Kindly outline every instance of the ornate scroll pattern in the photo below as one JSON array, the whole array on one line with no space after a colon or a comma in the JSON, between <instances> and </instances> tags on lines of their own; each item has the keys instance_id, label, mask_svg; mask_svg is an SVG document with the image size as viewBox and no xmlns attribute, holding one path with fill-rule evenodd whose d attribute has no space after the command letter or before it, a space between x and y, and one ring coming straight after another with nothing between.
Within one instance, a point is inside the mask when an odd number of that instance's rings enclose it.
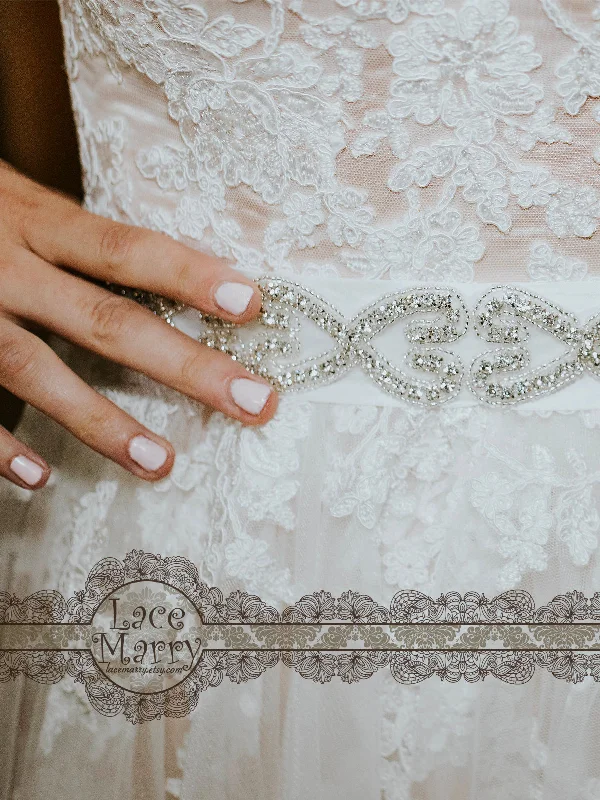
<instances>
[{"instance_id":1,"label":"ornate scroll pattern","mask_svg":"<svg viewBox=\"0 0 600 800\"><path fill-rule=\"evenodd\" d=\"M526 369L529 362L529 353L520 346L490 351L475 359L471 368L471 388L478 397L491 403L514 403L554 391L576 380L578 376L587 371L597 377L600 375L600 316L595 316L580 328L575 317L553 304L527 291L508 287L497 287L485 294L478 303L475 314L475 326L478 334L490 342L519 345L528 339L527 325L536 326L561 342L567 349L564 354L535 369ZM519 371L519 376L513 380L495 381L497 372Z\"/></svg>"},{"instance_id":2,"label":"ornate scroll pattern","mask_svg":"<svg viewBox=\"0 0 600 800\"><path fill-rule=\"evenodd\" d=\"M294 282L281 279L266 278L259 282L264 298L261 321L264 331L249 342L240 341L234 325L204 317L206 329L198 338L209 346L223 350L268 379L280 390L294 391L330 383L341 377L354 366L359 366L386 392L413 402L436 405L456 395L462 379L462 366L450 353L430 345L455 341L466 332L468 319L466 307L458 294L450 289L428 287L386 294L351 319L347 319L318 295ZM373 338L398 320L431 312L436 316L433 322L426 319L411 319L406 330L406 335L412 346L406 358L412 368L435 375L437 379L430 383L412 378L384 357L372 343ZM301 349L297 338L299 315L303 315L332 337L334 346L330 351L290 364L282 371L276 360Z\"/></svg>"},{"instance_id":3,"label":"ornate scroll pattern","mask_svg":"<svg viewBox=\"0 0 600 800\"><path fill-rule=\"evenodd\" d=\"M258 322L242 326L198 313L198 340L227 354L270 381L281 392L306 390L337 381L353 367L360 367L383 390L397 398L424 406L436 406L458 396L465 371L459 354L440 348L440 344L458 343L469 331L470 315L463 297L452 288L418 287L383 295L349 320L324 299L306 287L286 279L265 276L257 281L263 293L263 306ZM600 377L600 314L580 326L575 316L536 294L508 284L491 288L475 304L471 325L481 340L510 346L487 351L473 359L469 371L468 389L481 401L493 405L511 405L553 392L571 383L585 373ZM373 342L375 336L400 320L409 318L404 334L410 346L404 358L411 369L433 376L429 382L412 377L378 351ZM566 347L561 356L529 369L531 353L522 346L529 338L529 327L536 327ZM302 358L299 334L303 317L313 322L333 339L333 348L310 358ZM114 290L137 300L173 325L182 305L161 306L138 291L111 286ZM498 378L498 373L516 373L513 379ZM300 356L298 361L289 362L292 355Z\"/></svg>"},{"instance_id":4,"label":"ornate scroll pattern","mask_svg":"<svg viewBox=\"0 0 600 800\"><path fill-rule=\"evenodd\" d=\"M56 682L66 675L83 684L91 705L107 717L123 713L133 724L164 716L185 716L195 708L202 690L219 685L226 678L235 683L246 683L281 662L307 679L326 684L337 678L350 684L370 677L378 670L387 666L396 681L413 685L435 675L447 682L482 680L491 675L507 683L520 684L530 680L537 665L556 677L576 684L588 676L600 680L600 591L588 599L579 591L566 592L536 609L531 595L522 590L510 590L490 599L476 592L441 594L436 600L416 590L398 591L387 608L364 594L348 590L337 598L323 590L307 595L281 612L249 593L236 590L227 596L199 580L196 567L183 557L163 557L134 549L122 560L105 558L92 568L84 589L66 602L55 592L40 592L21 602L1 594L0 638L0 680L7 681L21 672L40 682ZM94 613L110 594L132 583L152 580L177 588L191 599L201 618L202 654L194 670L177 686L147 695L118 686L101 672L88 648L60 652L66 643L59 638L43 653L5 648L22 634L19 625L35 622L61 628L58 622L96 631ZM26 630L21 638L23 648L29 635Z\"/></svg>"},{"instance_id":5,"label":"ornate scroll pattern","mask_svg":"<svg viewBox=\"0 0 600 800\"><path fill-rule=\"evenodd\" d=\"M62 652L56 651L29 652L16 650L4 651L0 649L0 683L17 677L21 673L37 682L47 684L56 683L64 677L68 666L68 659ZM13 624L58 623L62 621L66 611L66 602L59 592L43 590L35 593L22 600L8 593L0 592L0 624L7 623Z\"/></svg>"}]
</instances>

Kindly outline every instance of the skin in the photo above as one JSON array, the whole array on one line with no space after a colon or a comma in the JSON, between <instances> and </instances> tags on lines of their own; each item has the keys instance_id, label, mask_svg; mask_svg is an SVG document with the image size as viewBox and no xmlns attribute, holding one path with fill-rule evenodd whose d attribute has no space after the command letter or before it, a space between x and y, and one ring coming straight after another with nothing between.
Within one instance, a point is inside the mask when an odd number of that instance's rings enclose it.
<instances>
[{"instance_id":1,"label":"skin","mask_svg":"<svg viewBox=\"0 0 600 800\"><path fill-rule=\"evenodd\" d=\"M90 280L105 281L152 291L228 321L245 323L257 316L262 302L258 286L222 261L197 252L161 233L119 223L84 211L78 202L59 191L48 189L0 161L0 385L56 421L89 447L146 481L157 481L171 471L175 454L171 443L153 433L79 378L41 338L44 331L52 332L110 360L140 372L247 425L262 425L274 415L278 396L272 390L260 414L252 415L236 405L229 390L232 379L245 378L267 385L224 354L211 350L170 326L136 302L116 295ZM44 459L0 426L0 475L17 485L36 490L46 485L51 469ZM219 308L213 296L222 282L239 282L255 290L246 311L237 317ZM129 456L128 443L139 434L165 447L168 459L154 472L144 470ZM33 487L16 476L9 466L15 456L24 456L43 467L42 477Z\"/></svg>"}]
</instances>

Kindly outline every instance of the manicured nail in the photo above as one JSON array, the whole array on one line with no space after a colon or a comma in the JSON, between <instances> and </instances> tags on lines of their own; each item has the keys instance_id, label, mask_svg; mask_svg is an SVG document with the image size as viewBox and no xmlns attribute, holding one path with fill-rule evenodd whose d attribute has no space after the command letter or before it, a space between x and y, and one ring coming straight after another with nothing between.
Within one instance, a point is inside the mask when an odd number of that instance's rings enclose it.
<instances>
[{"instance_id":1,"label":"manicured nail","mask_svg":"<svg viewBox=\"0 0 600 800\"><path fill-rule=\"evenodd\" d=\"M235 315L240 315L246 310L254 293L253 288L245 284L232 282L226 282L219 285L214 295L216 303L224 310Z\"/></svg>"},{"instance_id":2,"label":"manicured nail","mask_svg":"<svg viewBox=\"0 0 600 800\"><path fill-rule=\"evenodd\" d=\"M132 439L129 445L129 453L132 459L144 469L150 471L156 471L163 465L167 458L168 453L165 448L144 436L138 435Z\"/></svg>"},{"instance_id":3,"label":"manicured nail","mask_svg":"<svg viewBox=\"0 0 600 800\"><path fill-rule=\"evenodd\" d=\"M262 411L272 390L269 386L250 379L241 378L232 380L231 385L231 393L234 401L237 405L250 414L257 415Z\"/></svg>"},{"instance_id":4,"label":"manicured nail","mask_svg":"<svg viewBox=\"0 0 600 800\"><path fill-rule=\"evenodd\" d=\"M38 483L42 476L44 470L39 464L24 456L17 456L11 461L10 466L11 470L20 478L29 485L34 485Z\"/></svg>"}]
</instances>

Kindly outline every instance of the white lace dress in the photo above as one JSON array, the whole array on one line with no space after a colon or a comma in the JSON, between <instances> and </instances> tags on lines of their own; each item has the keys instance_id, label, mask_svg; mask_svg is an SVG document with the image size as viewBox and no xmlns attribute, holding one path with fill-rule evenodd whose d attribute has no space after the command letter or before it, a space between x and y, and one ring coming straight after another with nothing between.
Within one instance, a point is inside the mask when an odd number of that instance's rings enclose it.
<instances>
[{"instance_id":1,"label":"white lace dress","mask_svg":"<svg viewBox=\"0 0 600 800\"><path fill-rule=\"evenodd\" d=\"M415 589L436 598L443 592L529 590L539 606L567 590L600 591L600 388L592 364L571 374L573 349L560 324L580 329L600 308L600 2L581 0L61 0L66 55L85 181L86 207L97 213L158 230L224 259L250 275L294 281L349 318L385 295L436 286L456 313L445 320L465 327L456 336L438 324L433 331L464 376L461 386L403 361L411 329L418 347L419 330L383 321L376 346L392 378L363 362L328 382L322 364L308 389L283 394L275 419L262 428L247 428L127 370L57 340L54 346L79 373L144 424L172 441L178 454L170 477L147 485L90 451L30 408L17 432L54 465L52 484L36 494L1 486L0 587L22 596L37 589L58 588L67 598L83 586L88 570L105 555L121 558L133 548L190 558L209 585L252 592L279 609L316 590L361 591L386 606L399 589ZM106 718L91 709L81 685L68 679L48 688L25 681L2 684L1 799L222 800L599 800L599 683L561 681L540 668L525 686L496 679L397 683L387 668L360 682L320 685L279 664L254 681L223 684L204 693L188 720L131 725L124 717ZM527 294L517 294L531 362L529 379L483 366L480 357L494 339L493 323L474 314L494 285L527 288L541 298L542 327L527 320ZM341 341L332 327L318 331L325 353Z\"/></svg>"}]
</instances>

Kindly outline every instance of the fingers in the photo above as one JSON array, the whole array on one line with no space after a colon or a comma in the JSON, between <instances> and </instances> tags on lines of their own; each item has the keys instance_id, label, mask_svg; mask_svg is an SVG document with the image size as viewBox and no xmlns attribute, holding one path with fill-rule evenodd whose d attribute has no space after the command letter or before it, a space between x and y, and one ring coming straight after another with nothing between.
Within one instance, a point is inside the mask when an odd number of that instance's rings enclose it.
<instances>
[{"instance_id":1,"label":"fingers","mask_svg":"<svg viewBox=\"0 0 600 800\"><path fill-rule=\"evenodd\" d=\"M4 428L0 426L0 475L18 486L28 489L37 489L42 487L46 484L51 472L50 467L40 456L18 440Z\"/></svg>"},{"instance_id":2,"label":"fingers","mask_svg":"<svg viewBox=\"0 0 600 800\"><path fill-rule=\"evenodd\" d=\"M272 417L277 407L277 395L266 381L251 374L228 356L202 345L186 334L168 325L134 301L116 295L79 277L43 263L30 253L21 252L15 255L22 281L33 288L25 294L12 291L7 285L4 301L8 309L18 316L34 322L102 356L142 373L248 425L262 424Z\"/></svg>"},{"instance_id":3,"label":"fingers","mask_svg":"<svg viewBox=\"0 0 600 800\"><path fill-rule=\"evenodd\" d=\"M256 284L218 259L189 248L165 234L117 222L90 213L63 198L52 195L49 203L52 225L40 224L39 213L48 214L48 208L33 212L24 228L27 244L38 256L56 265L67 266L94 278L154 292L172 298L205 312L230 321L245 322L255 317L261 308L261 294Z\"/></svg>"},{"instance_id":4,"label":"fingers","mask_svg":"<svg viewBox=\"0 0 600 800\"><path fill-rule=\"evenodd\" d=\"M159 480L171 470L174 460L174 452L171 444L144 427L107 398L93 390L64 364L51 348L33 334L0 315L0 383L17 396L55 420L91 448L143 479L151 481ZM41 458L16 440L6 431L0 430L0 474L26 488L40 488L48 478L50 469Z\"/></svg>"}]
</instances>

